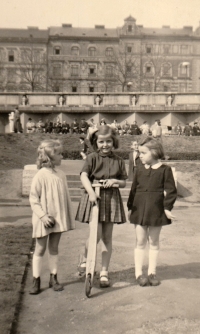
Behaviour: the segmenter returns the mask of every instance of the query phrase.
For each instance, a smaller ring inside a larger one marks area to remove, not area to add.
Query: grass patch
[[[56,138],[60,139],[63,143],[65,154],[65,158],[70,159],[81,159],[80,152],[81,148],[79,140],[79,135],[73,134],[62,135],[50,134],[42,134],[36,133],[34,134],[0,134],[0,169],[23,169],[24,165],[31,164],[35,164],[36,158],[37,156],[36,151],[39,144],[42,140],[49,138],[55,139]],[[173,157],[178,160],[183,160],[185,159],[190,160],[194,159],[199,160],[199,151],[200,137],[171,136],[163,137],[163,144],[166,154]],[[127,159],[128,153],[130,150],[131,141],[136,139],[139,140],[141,136],[125,136],[123,137],[119,137],[120,145],[119,151],[123,153],[124,159]]]
[[[1,296],[0,301],[0,334],[8,334],[14,326],[18,313],[21,299],[23,291],[23,285],[24,281],[25,269],[29,260],[31,246],[32,244],[32,238],[31,236],[32,226],[24,224],[19,226],[11,226],[5,225],[4,227],[0,227],[0,293]]]

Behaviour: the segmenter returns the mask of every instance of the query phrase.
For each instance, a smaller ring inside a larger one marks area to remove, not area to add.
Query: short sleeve
[[[84,165],[80,173],[80,174],[84,172],[87,173],[88,176],[91,175],[92,165],[92,159],[90,155],[89,154],[86,158]]]

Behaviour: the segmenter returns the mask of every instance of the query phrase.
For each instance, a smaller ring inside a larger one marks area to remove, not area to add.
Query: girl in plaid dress
[[[102,240],[102,269],[100,273],[100,287],[108,287],[110,284],[108,276],[108,268],[112,251],[112,239],[113,225],[114,223],[121,224],[126,222],[126,219],[123,205],[120,193],[118,188],[111,188],[115,183],[121,188],[125,187],[127,176],[123,159],[113,153],[113,149],[118,148],[118,140],[113,129],[105,124],[96,128],[90,138],[90,141],[95,151],[87,156],[86,160],[81,172],[81,181],[85,190],[79,204],[76,216],[76,220],[87,223],[91,220],[92,206],[98,202],[99,208],[99,220],[97,241]],[[87,248],[88,242],[86,242],[79,266],[78,267],[80,273],[84,272],[86,268]],[[100,198],[98,199],[91,184],[97,182],[102,181],[103,186],[100,190]]]

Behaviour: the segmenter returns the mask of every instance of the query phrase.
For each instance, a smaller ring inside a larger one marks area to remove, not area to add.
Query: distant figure
[[[148,136],[150,132],[150,128],[148,123],[146,122],[148,121],[144,121],[142,125],[141,124],[140,129],[142,133],[143,134]]]
[[[182,128],[179,122],[178,122],[174,129],[175,135],[176,133],[179,137],[182,133]]]
[[[23,94],[21,103],[23,106],[28,104],[28,100],[27,95],[24,95]]]
[[[137,125],[137,121],[133,121],[133,122],[130,126],[131,135],[140,135],[141,133],[139,126]]]
[[[41,133],[43,133],[45,128],[45,125],[41,118],[40,118],[38,122],[36,124],[36,132]]]
[[[79,122],[78,124],[76,117],[73,122],[71,124],[71,132],[73,135],[74,131],[75,133],[79,133]]]
[[[200,136],[200,129],[197,122],[194,122],[193,131],[193,136]]]
[[[14,131],[14,122],[15,116],[13,110],[10,114],[9,112],[9,123],[10,133],[13,133]]]
[[[113,121],[114,122],[110,124],[110,127],[117,133],[115,134],[119,134],[120,125],[118,123],[116,119]]]
[[[173,96],[171,95],[170,94],[167,98],[167,106],[172,106],[173,100]]]
[[[85,160],[87,156],[89,147],[87,143],[86,139],[83,135],[79,137],[79,140],[82,148],[81,149],[80,155],[82,156],[83,160]]]
[[[27,123],[26,124],[26,129],[27,133],[31,133],[35,132],[35,124],[32,119],[33,118],[29,118]]]
[[[153,126],[151,127],[152,137],[155,139],[162,139],[162,129],[161,125],[160,120],[155,120],[155,122]]]
[[[100,122],[100,125],[106,125],[106,122],[104,118],[102,118]]]
[[[130,127],[130,126],[127,120],[126,119],[122,125],[122,133],[123,135],[127,135],[131,134]]]
[[[60,95],[58,100],[59,106],[63,106],[65,102],[65,99],[63,95]]]
[[[20,119],[20,114],[17,106],[14,111],[14,132],[17,133],[21,133],[23,132],[22,125]]]
[[[80,134],[85,134],[86,136],[88,128],[88,124],[85,120],[85,118],[82,118],[79,125],[80,130]]]
[[[129,167],[128,178],[131,182],[133,179],[133,174],[137,167],[138,166],[141,164],[142,164],[140,159],[139,156],[138,142],[136,141],[132,141],[131,144],[131,148],[132,150],[129,155]]]
[[[95,104],[98,106],[102,103],[103,99],[100,95],[97,95],[95,99]]]
[[[70,125],[66,122],[68,121],[63,121],[62,126],[62,134],[66,134],[70,132]]]
[[[52,133],[53,129],[53,122],[48,119],[47,119],[45,123],[45,133]]]
[[[192,136],[192,127],[188,124],[190,123],[186,123],[185,127],[183,131],[184,135],[187,136]]]

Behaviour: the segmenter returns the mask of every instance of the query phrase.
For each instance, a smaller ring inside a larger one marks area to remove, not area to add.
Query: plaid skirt
[[[120,192],[118,188],[102,188],[100,189],[99,212],[99,222],[111,222],[119,224],[121,224],[126,222],[126,218],[123,204]],[[93,205],[92,204],[89,200],[89,196],[87,192],[85,190],[81,198],[77,211],[75,219],[76,220],[80,222],[88,223],[91,219],[92,209]]]

